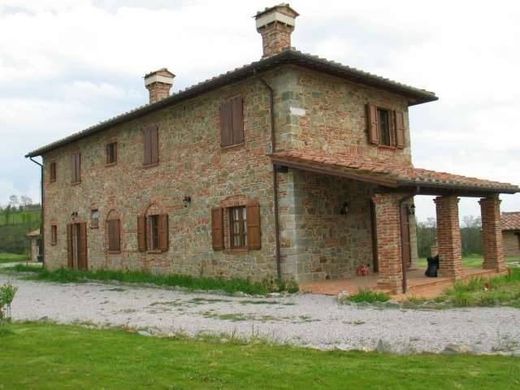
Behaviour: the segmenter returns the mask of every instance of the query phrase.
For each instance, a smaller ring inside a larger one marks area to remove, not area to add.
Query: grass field
[[[500,356],[438,355],[420,355],[404,356],[372,353],[331,351],[327,352],[284,346],[275,346],[259,343],[219,342],[215,339],[203,340],[146,337],[120,330],[96,330],[73,326],[31,323],[9,324],[10,333],[0,332],[0,388],[10,389],[21,388],[56,389],[68,388],[87,389],[138,389],[142,388],[165,389],[402,389],[512,389],[520,387],[520,359]]]
[[[15,266],[12,270],[19,272],[30,272],[34,274],[28,277],[31,279],[64,283],[74,282],[101,281],[115,281],[127,283],[153,284],[160,286],[173,286],[182,287],[193,290],[217,290],[229,293],[240,292],[257,295],[264,295],[270,292],[277,292],[281,291],[294,292],[298,292],[298,287],[295,283],[271,280],[262,282],[253,282],[246,279],[237,278],[227,279],[222,278],[194,277],[187,275],[169,274],[171,275],[155,275],[150,273],[137,271],[99,270],[87,271],[80,271],[62,268],[57,270],[51,271],[44,268],[39,268],[20,264]]]
[[[28,260],[28,255],[24,254],[20,254],[6,253],[0,252],[0,263],[22,262]]]

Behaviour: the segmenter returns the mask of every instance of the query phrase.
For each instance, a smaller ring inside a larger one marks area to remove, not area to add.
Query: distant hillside
[[[40,224],[41,210],[39,205],[31,205],[20,208],[7,207],[0,210],[0,252],[15,253],[27,253],[29,246],[29,242],[26,235],[29,231],[40,228]]]

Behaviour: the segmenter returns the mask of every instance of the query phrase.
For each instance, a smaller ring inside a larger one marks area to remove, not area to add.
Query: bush
[[[9,283],[8,283],[0,286],[0,324],[4,322],[10,318],[10,314],[11,304],[18,288]]]

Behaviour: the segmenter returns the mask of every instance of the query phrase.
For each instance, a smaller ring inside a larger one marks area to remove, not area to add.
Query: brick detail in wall
[[[149,85],[147,88],[149,91],[149,101],[150,103],[154,103],[168,97],[170,94],[171,85],[164,83],[157,82]]]
[[[500,216],[500,201],[497,195],[492,197],[482,198],[479,202],[481,207],[482,229],[482,233],[484,257],[484,262],[483,267],[486,269],[493,269],[499,271],[504,271],[506,267],[504,256]]]
[[[377,194],[373,196],[375,206],[377,237],[377,243],[379,270],[378,288],[390,290],[393,294],[402,292],[402,263],[400,237],[400,215],[399,204],[403,194]]]
[[[279,23],[276,22],[263,28],[259,31],[262,37],[263,51],[263,58],[268,57],[279,53],[286,49],[291,48],[291,34],[294,29],[294,27]]]
[[[463,269],[461,253],[461,238],[459,222],[458,204],[459,200],[456,196],[441,196],[435,198],[437,221],[437,236],[438,252],[440,260],[439,265],[439,276],[444,277],[448,277],[456,279],[462,278],[463,274]]]

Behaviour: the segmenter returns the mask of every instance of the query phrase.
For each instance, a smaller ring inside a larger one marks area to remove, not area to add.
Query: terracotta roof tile
[[[502,230],[520,230],[520,211],[518,212],[503,212],[501,218],[502,226]]]
[[[272,160],[279,163],[297,163],[313,166],[317,168],[342,170],[346,172],[371,175],[375,174],[379,177],[395,183],[394,187],[403,186],[433,186],[443,188],[450,188],[461,187],[468,190],[512,193],[520,191],[519,187],[515,185],[454,174],[423,169],[410,166],[406,167],[390,160],[384,161],[370,158],[357,153],[347,154],[337,154],[331,155],[318,151],[297,150],[280,152],[271,155]]]

